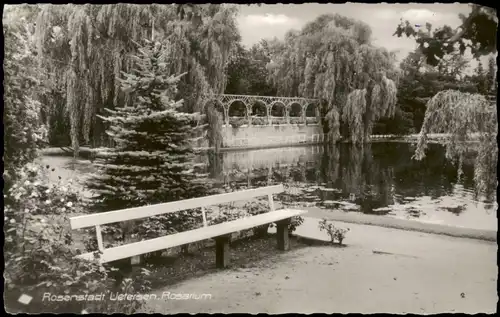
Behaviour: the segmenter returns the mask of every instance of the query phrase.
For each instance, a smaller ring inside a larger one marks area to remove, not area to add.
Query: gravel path
[[[220,271],[157,291],[157,299],[151,299],[145,303],[143,311],[165,314],[183,312],[191,313],[202,312],[214,312],[280,313],[295,312],[310,313],[314,312],[337,313],[357,312],[364,313],[386,312],[395,313],[433,313],[452,312],[475,313],[495,313],[498,298],[496,288],[498,272],[496,262],[497,245],[491,242],[371,226],[336,222],[339,227],[349,227],[350,231],[345,241],[348,247],[314,246],[281,254],[274,260],[261,260],[255,268]],[[298,229],[297,234],[325,239],[325,235],[317,230],[317,220],[307,217],[305,223]],[[167,298],[178,293],[187,294],[210,294],[212,298],[179,300]]]

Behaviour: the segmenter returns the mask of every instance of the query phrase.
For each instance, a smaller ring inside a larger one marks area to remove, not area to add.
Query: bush
[[[245,204],[243,208],[245,212],[253,216],[269,212],[269,205],[267,201],[265,200],[255,200],[249,202]],[[268,232],[269,224],[263,224],[265,225],[258,226],[254,228],[254,233],[255,237],[262,237],[266,236]]]
[[[104,293],[109,300],[110,292],[145,292],[149,290],[150,281],[143,277],[124,280],[119,286],[109,274],[115,269],[101,265],[96,261],[87,261],[75,258],[78,253],[73,242],[73,237],[69,227],[68,215],[81,207],[79,195],[69,187],[62,184],[47,187],[46,168],[35,164],[28,164],[20,173],[20,178],[9,191],[4,194],[5,200],[4,220],[5,244],[4,248],[5,262],[5,293],[4,297],[6,310],[14,312],[39,313],[43,312],[58,313],[81,313],[83,309],[88,312],[111,313],[117,312],[132,313],[139,305],[139,301],[82,300],[82,296]],[[48,294],[59,296],[78,296],[70,300],[54,301],[43,297]],[[18,301],[22,295],[29,298],[28,302],[22,303]]]
[[[337,240],[339,245],[342,245],[342,243],[345,238],[346,233],[351,229],[347,228],[348,229],[340,228],[335,228],[334,224],[326,219],[324,218],[319,224],[319,229],[322,231],[326,231],[330,237],[332,245],[336,242],[334,241]]]
[[[4,151],[3,155],[4,165],[4,188],[8,189],[16,181],[17,175],[24,165],[32,161],[37,157],[39,149],[44,145],[47,138],[47,130],[42,121],[41,112],[41,104],[37,99],[37,94],[42,95],[47,92],[45,84],[41,77],[33,58],[35,53],[29,27],[25,21],[14,23],[5,23],[3,28],[5,41],[4,77],[4,111],[3,115],[4,129]]]
[[[291,233],[295,231],[297,227],[298,227],[303,224],[304,220],[301,216],[297,216],[292,218],[288,228],[289,229],[289,233]]]

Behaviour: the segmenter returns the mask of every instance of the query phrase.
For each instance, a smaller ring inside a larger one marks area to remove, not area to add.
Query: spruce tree
[[[123,106],[112,110],[106,109],[110,116],[98,116],[110,125],[107,133],[114,141],[115,147],[97,153],[95,165],[99,168],[99,173],[88,180],[88,187],[96,194],[93,199],[93,209],[97,212],[116,210],[191,198],[207,194],[208,184],[205,176],[197,173],[198,166],[193,163],[194,153],[192,143],[196,129],[195,123],[199,113],[190,114],[181,112],[182,100],[176,101],[172,99],[177,90],[177,83],[182,76],[169,76],[167,70],[171,63],[165,58],[168,47],[160,43],[145,42],[134,57],[135,65],[131,73],[124,73],[120,80],[121,88],[127,96]],[[154,217],[122,227],[128,233],[139,233],[141,238],[162,235],[191,228],[195,222],[201,224],[201,216],[191,211]]]

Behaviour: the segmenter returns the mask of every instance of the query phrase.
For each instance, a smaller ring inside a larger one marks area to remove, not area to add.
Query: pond
[[[410,159],[415,150],[412,144],[400,142],[377,142],[360,148],[345,144],[327,147],[319,146],[303,146],[268,149],[224,152],[217,155],[200,155],[199,160],[205,162],[210,176],[221,186],[228,185],[239,189],[283,183],[287,189],[286,199],[295,206],[313,207],[362,213],[470,228],[497,230],[496,212],[497,208],[496,198],[488,201],[475,202],[473,192],[473,159],[465,161],[463,178],[458,180],[456,167],[445,158],[443,146],[430,143],[425,160],[417,161]],[[92,170],[90,162],[85,160],[72,161],[69,157],[45,156],[43,162],[57,168],[52,176],[54,180],[61,176],[63,180],[71,178],[81,180]],[[91,194],[81,188],[86,196]]]
[[[497,230],[496,212],[497,208],[496,199],[476,201],[473,194],[473,157],[464,162],[464,175],[458,180],[457,167],[445,158],[444,147],[438,144],[430,144],[425,159],[421,161],[411,160],[415,147],[411,143],[397,142],[376,142],[360,148],[345,143],[327,147],[319,146],[309,146],[227,152],[210,156],[207,161],[208,173],[221,184],[242,188],[263,186],[279,183],[284,183],[297,206],[315,206],[321,208],[355,212],[470,228]]]

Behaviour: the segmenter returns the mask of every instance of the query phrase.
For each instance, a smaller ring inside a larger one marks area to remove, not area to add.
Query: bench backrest
[[[273,194],[284,192],[284,188],[281,183],[280,185],[270,186],[209,196],[146,206],[93,214],[74,217],[70,219],[71,228],[76,229],[96,226],[97,231],[100,231],[100,225],[150,217],[158,215],[177,212],[189,209],[202,208],[204,226],[207,226],[205,210],[204,207],[231,202],[249,199],[262,196],[268,196],[271,211],[274,210]]]

